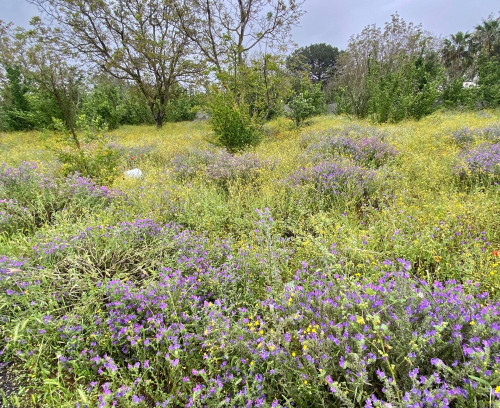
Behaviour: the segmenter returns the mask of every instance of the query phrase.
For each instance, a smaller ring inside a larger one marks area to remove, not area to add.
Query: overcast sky
[[[431,32],[435,35],[445,37],[458,31],[472,31],[475,26],[492,13],[497,17],[500,10],[500,0],[305,0],[304,8],[307,12],[301,21],[300,27],[295,28],[293,32],[293,39],[300,46],[324,42],[344,49],[351,35],[359,33],[366,26],[374,23],[380,26],[385,22],[390,20],[390,15],[396,12],[407,22],[422,23],[423,28]],[[0,0],[0,20],[11,21],[18,25],[27,26],[31,17],[37,14],[37,9],[24,0]]]

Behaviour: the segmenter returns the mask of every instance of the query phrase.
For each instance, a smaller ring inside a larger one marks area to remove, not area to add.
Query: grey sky
[[[315,43],[325,42],[344,49],[350,36],[358,33],[366,26],[374,23],[380,26],[390,19],[390,15],[396,12],[407,22],[422,23],[423,28],[438,36],[447,36],[460,30],[465,31],[470,31],[492,12],[497,17],[500,10],[500,0],[306,0],[304,6],[307,13],[302,19],[300,26],[294,29],[293,38],[298,45],[303,46]],[[0,0],[0,20],[11,21],[18,25],[27,26],[31,17],[37,14],[37,9],[24,0]]]

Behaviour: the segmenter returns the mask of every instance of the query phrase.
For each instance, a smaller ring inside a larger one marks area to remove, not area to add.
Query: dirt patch
[[[16,376],[10,368],[8,363],[0,363],[0,408],[9,408],[13,407],[13,405],[3,400],[5,399],[9,400],[11,396],[17,394],[19,387],[19,383]]]

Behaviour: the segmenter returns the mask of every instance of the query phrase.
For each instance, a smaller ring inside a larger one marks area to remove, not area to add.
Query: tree
[[[324,84],[334,76],[336,69],[336,64],[339,53],[338,48],[332,46],[324,43],[314,44],[297,49],[287,60],[287,65],[290,70],[294,72],[307,72],[310,79],[314,84],[319,83]]]
[[[469,33],[464,33],[460,31],[454,35],[451,35],[449,39],[445,39],[442,51],[442,56],[444,65],[449,71],[451,77],[464,77],[473,64],[474,58],[472,39],[472,35]]]
[[[17,37],[24,42],[25,64],[42,92],[50,95],[54,98],[61,113],[63,122],[73,136],[75,143],[79,146],[79,141],[76,134],[77,111],[79,106],[84,73],[78,65],[70,63],[72,55],[61,38],[58,31],[45,26],[39,18],[35,17],[31,22],[32,29],[20,32]]]
[[[184,33],[196,44],[197,48],[204,58],[215,70],[223,84],[228,86],[228,72],[233,78],[232,84],[237,88],[240,69],[244,64],[248,53],[258,46],[263,45],[267,54],[273,49],[287,44],[292,27],[297,24],[300,18],[304,13],[301,7],[303,0],[227,0],[223,1],[203,0],[180,0],[180,5],[177,9],[177,15]]]
[[[239,100],[245,103],[249,110],[249,116],[267,120],[281,113],[282,108],[284,101],[288,99],[291,94],[291,79],[285,68],[283,59],[277,55],[265,54],[263,55],[255,55],[243,66],[240,69],[238,84],[233,85],[230,81],[229,86],[232,89],[237,86],[239,91]]]
[[[52,123],[52,118],[61,119],[76,139],[75,129],[76,115],[80,94],[80,87],[82,72],[76,65],[71,65],[66,62],[70,58],[59,39],[57,32],[44,26],[39,18],[33,18],[29,29],[7,27],[0,54],[0,62],[5,68],[9,84],[4,89],[4,97],[9,104],[4,110],[10,112],[11,118],[11,128],[21,129],[46,127]],[[5,98],[6,93],[10,96]]]
[[[360,117],[368,116],[370,109],[370,89],[373,89],[373,81],[377,81],[397,73],[404,71],[403,65],[412,64],[419,58],[426,58],[434,55],[436,48],[435,41],[431,35],[423,31],[421,26],[406,22],[397,13],[385,25],[383,29],[374,25],[365,27],[359,35],[351,37],[346,51],[338,59],[338,73],[335,83],[341,112],[353,113]],[[366,81],[370,77],[371,85]],[[378,69],[373,70],[374,63]]]
[[[29,0],[58,22],[67,40],[74,50],[84,54],[90,62],[95,64],[103,71],[116,78],[135,82],[146,98],[150,110],[158,128],[162,126],[165,116],[165,110],[171,96],[171,90],[180,82],[189,80],[200,71],[200,66],[192,60],[193,55],[189,37],[176,23],[176,4],[169,0]]]
[[[483,49],[486,54],[490,56],[495,53],[496,54],[500,54],[500,19],[493,19],[491,15],[488,20],[484,20],[482,24],[476,26],[475,28],[476,30],[474,36],[479,46]]]
[[[29,119],[30,108],[28,100],[26,95],[30,89],[23,75],[19,66],[11,65],[4,65],[6,79],[0,93],[3,103],[0,112],[0,117],[1,121],[0,128],[11,130],[23,130],[32,128],[33,124]]]

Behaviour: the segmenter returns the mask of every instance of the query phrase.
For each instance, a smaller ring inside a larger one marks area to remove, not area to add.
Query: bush
[[[179,92],[179,94],[171,99],[167,105],[165,115],[165,120],[169,122],[192,121],[195,117],[195,112],[194,110],[199,100],[195,97],[187,95],[185,92]]]
[[[491,144],[485,143],[476,148],[465,151],[461,154],[461,158],[465,163],[459,165],[454,168],[454,173],[460,177],[460,179],[474,182],[477,181],[486,184],[494,183],[496,184],[500,182],[500,141],[499,143]]]
[[[77,124],[83,130],[82,135],[74,133],[69,133],[64,127],[60,121],[56,122],[56,126],[58,130],[58,139],[54,140],[53,148],[56,156],[63,165],[62,170],[63,175],[69,175],[76,172],[86,177],[94,179],[100,184],[111,185],[118,174],[119,165],[121,160],[120,152],[111,147],[109,137],[103,133],[108,128],[99,118],[94,120],[88,120],[86,115],[80,116]]]
[[[376,173],[372,170],[367,170],[347,162],[346,163],[336,162],[323,162],[311,168],[302,169],[296,172],[289,178],[288,183],[294,187],[304,186],[310,188],[313,197],[321,199],[327,206],[357,206],[376,191]]]
[[[386,65],[379,63],[373,63],[365,80],[369,93],[369,112],[378,123],[389,122],[398,122],[404,119],[413,118],[418,120],[434,111],[437,105],[440,70],[437,62],[433,59],[426,60],[422,57],[409,59],[404,56],[400,56],[400,69],[392,72]]]
[[[465,127],[458,130],[454,132],[453,136],[453,140],[458,146],[462,146],[470,144],[481,140],[485,141],[494,142],[500,142],[500,124],[495,124],[495,125],[483,128],[470,129],[469,127]]]
[[[49,176],[42,174],[35,163],[22,162],[17,168],[9,167],[4,164],[0,167],[0,225],[6,233],[19,232],[31,232],[44,224],[52,221],[55,214],[63,210],[77,212],[82,208],[93,209],[106,207],[118,193],[97,184],[92,180],[75,173],[65,178],[57,178],[53,175]]]
[[[496,108],[500,107],[500,57],[493,57],[487,58],[486,56],[482,56],[479,60],[478,67],[479,80],[478,81],[478,92],[481,96],[481,101],[485,107]]]
[[[211,112],[210,123],[214,132],[214,136],[215,144],[225,147],[231,154],[248,147],[256,145],[259,141],[260,137],[255,121],[248,115],[245,105],[238,105],[232,96],[224,93],[214,93],[210,108]]]
[[[238,181],[245,183],[250,183],[256,180],[260,172],[264,169],[273,167],[274,163],[261,161],[255,154],[249,153],[235,154],[233,155],[223,150],[199,150],[195,149],[185,154],[179,155],[174,158],[172,162],[174,176],[180,180],[189,180],[198,175],[204,175],[206,179],[212,182],[227,191],[231,183]]]
[[[304,121],[306,119],[314,115],[323,113],[325,109],[324,95],[321,89],[321,85],[317,84],[306,89],[294,96],[288,103],[290,110],[287,115],[294,121],[297,126],[300,126]]]
[[[316,158],[325,159],[329,157],[341,156],[348,157],[360,165],[376,168],[380,167],[390,162],[396,157],[397,153],[396,149],[388,143],[380,140],[376,137],[371,137],[356,139],[346,136],[341,135],[339,136],[330,136],[322,137],[318,142],[314,143],[309,147],[308,152],[316,155]]]

